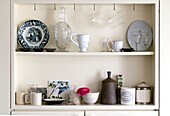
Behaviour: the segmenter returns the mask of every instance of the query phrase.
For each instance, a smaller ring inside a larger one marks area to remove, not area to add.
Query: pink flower
[[[77,93],[79,96],[83,96],[90,92],[90,89],[86,87],[81,87],[83,88],[79,88],[77,91]]]

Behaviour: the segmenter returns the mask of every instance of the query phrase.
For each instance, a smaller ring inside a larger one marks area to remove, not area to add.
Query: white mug
[[[30,104],[33,105],[41,105],[42,103],[42,93],[40,93],[32,92],[30,95]]]
[[[88,44],[90,39],[90,35],[82,34],[77,34],[73,33],[71,36],[71,40],[75,45],[79,47],[81,53],[82,52],[86,52],[88,47]],[[76,41],[74,41],[74,37],[76,37]]]
[[[28,96],[29,98],[28,94],[24,91],[18,91],[15,93],[16,97],[15,95],[16,100],[16,104],[20,105],[27,104],[29,103],[29,99]]]
[[[135,104],[135,88],[123,87],[121,87],[121,104],[127,105],[131,105]]]
[[[121,50],[123,47],[123,41],[117,40],[118,41],[113,41],[112,44],[112,48],[114,52],[121,52]]]

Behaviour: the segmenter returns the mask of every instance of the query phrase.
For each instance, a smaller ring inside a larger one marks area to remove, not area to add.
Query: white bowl
[[[99,96],[99,92],[95,92],[97,93],[89,93],[83,96],[83,99],[85,103],[89,104],[93,104],[97,102]]]

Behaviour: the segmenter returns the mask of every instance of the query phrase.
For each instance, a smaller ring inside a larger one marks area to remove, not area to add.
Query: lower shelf
[[[65,110],[87,110],[85,111],[90,110],[155,110],[160,109],[157,106],[153,105],[108,105],[98,104],[90,105],[86,105],[82,104],[84,105],[43,105],[39,106],[27,105],[16,105],[12,107],[12,110],[18,111],[25,110],[53,110],[57,111],[58,109],[58,111]]]

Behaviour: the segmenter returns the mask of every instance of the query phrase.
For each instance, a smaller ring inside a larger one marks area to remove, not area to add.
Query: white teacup
[[[41,105],[42,103],[42,93],[40,93],[32,92],[30,95],[30,104],[33,105]]]
[[[82,52],[86,52],[88,48],[88,44],[90,39],[90,35],[82,34],[77,34],[73,33],[71,36],[71,40],[75,45],[79,47],[81,53]],[[74,41],[74,38],[76,38],[76,41]]]
[[[123,47],[123,41],[117,40],[118,41],[113,41],[112,44],[112,48],[114,52],[121,52],[121,50]]]

